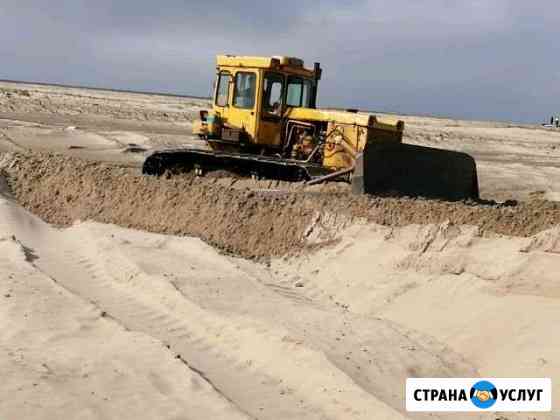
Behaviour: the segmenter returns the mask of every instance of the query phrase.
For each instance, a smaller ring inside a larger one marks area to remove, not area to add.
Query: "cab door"
[[[215,86],[214,101],[213,108],[214,112],[218,114],[224,123],[228,123],[229,114],[231,103],[231,92],[233,89],[233,74],[227,70],[220,70],[217,75]]]
[[[281,132],[282,122],[282,115],[284,108],[284,93],[285,77],[283,74],[274,72],[265,72],[262,84],[262,96],[260,118],[258,134],[259,143],[265,145],[273,147],[280,147],[282,144]]]
[[[248,70],[243,69],[235,72],[233,79],[233,93],[231,101],[231,106],[227,111],[227,124],[233,128],[241,129],[240,140],[242,142],[256,143],[258,126],[257,113],[257,97],[259,82],[259,78],[258,71],[246,69]]]

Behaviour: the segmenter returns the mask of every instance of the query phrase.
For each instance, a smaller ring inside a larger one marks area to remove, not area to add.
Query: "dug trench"
[[[560,224],[560,203],[541,200],[501,204],[489,202],[450,202],[404,197],[380,197],[353,195],[343,186],[330,185],[311,188],[217,177],[197,178],[191,175],[151,177],[141,175],[139,169],[122,167],[54,154],[16,154],[2,154],[0,167],[6,173],[11,191],[22,206],[51,224],[67,227],[77,220],[91,220],[158,233],[194,236],[227,253],[247,258],[264,258],[294,255],[305,249],[332,242],[340,230],[359,221],[394,227],[418,224],[476,225],[481,235],[498,234],[527,237]]]

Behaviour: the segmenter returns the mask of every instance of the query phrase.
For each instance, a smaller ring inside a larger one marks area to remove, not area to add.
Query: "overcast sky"
[[[167,92],[205,96],[209,95],[214,74],[215,55],[219,53],[254,55],[290,55],[302,57],[310,67],[314,61],[320,61],[324,69],[318,105],[347,107],[417,114],[431,114],[481,119],[539,122],[554,113],[560,114],[560,7],[558,0],[397,0],[284,0],[280,2],[229,0],[0,0],[0,78]]]

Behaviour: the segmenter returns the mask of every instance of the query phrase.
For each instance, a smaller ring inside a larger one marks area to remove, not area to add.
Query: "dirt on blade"
[[[321,188],[286,187],[280,184],[272,188],[262,188],[265,184],[231,178],[196,178],[188,174],[170,177],[149,177],[141,175],[139,169],[119,167],[55,154],[5,154],[1,160],[13,194],[24,207],[51,223],[70,226],[75,220],[91,220],[162,233],[197,236],[227,252],[246,257],[265,257],[286,255],[302,249],[309,244],[309,238],[326,226],[340,229],[359,219],[387,226],[397,226],[448,222],[459,225],[477,225],[482,233],[495,233],[516,236],[530,236],[560,223],[560,204],[541,200],[505,204],[464,202],[449,202],[408,198],[355,196],[342,186]]]

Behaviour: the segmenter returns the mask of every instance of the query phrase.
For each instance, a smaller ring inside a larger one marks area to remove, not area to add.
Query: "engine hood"
[[[356,125],[366,127],[373,127],[385,130],[404,132],[404,121],[385,117],[379,118],[374,115],[365,113],[323,109],[301,108],[288,108],[283,117],[290,119],[304,121],[314,121],[335,122],[341,124],[345,124]]]

